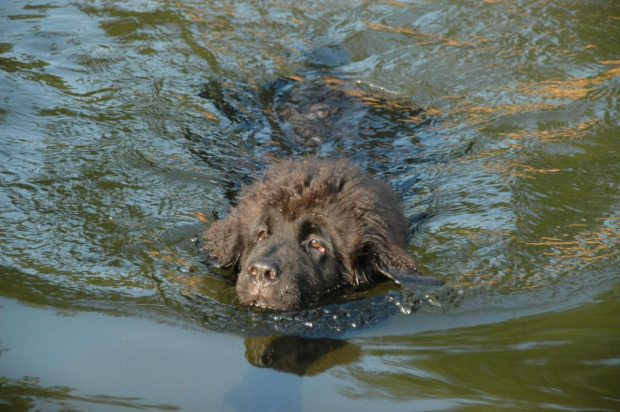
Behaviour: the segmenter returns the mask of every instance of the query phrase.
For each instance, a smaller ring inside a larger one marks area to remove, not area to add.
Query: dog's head
[[[242,304],[281,310],[295,309],[308,306],[325,294],[347,284],[341,256],[337,241],[324,224],[311,220],[308,216],[295,219],[287,219],[275,210],[267,209],[252,225],[248,232],[248,236],[244,239],[245,244],[239,260],[239,271],[237,283],[237,294]]]
[[[238,276],[236,288],[241,304],[277,310],[291,310],[310,306],[330,292],[347,285],[367,285],[382,279],[392,278],[391,273],[416,270],[415,262],[403,250],[406,225],[397,197],[387,185],[374,180],[344,160],[286,161],[273,168],[259,181],[244,191],[237,205],[225,219],[215,221],[205,235],[205,249],[222,266],[234,267]]]

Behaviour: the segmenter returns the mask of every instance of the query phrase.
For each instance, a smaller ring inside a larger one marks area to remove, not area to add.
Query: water
[[[617,325],[620,264],[620,156],[618,152],[620,76],[620,7],[616,2],[526,1],[306,2],[302,3],[163,1],[22,2],[6,0],[0,6],[0,407],[15,410],[320,410],[469,410],[620,409],[620,332]],[[423,269],[447,281],[442,288],[392,290],[386,285],[338,304],[293,314],[257,314],[236,306],[232,282],[198,256],[192,241],[214,217],[225,214],[241,186],[275,158],[307,153],[345,155],[398,190],[412,225],[411,250]],[[341,139],[316,149],[292,146],[270,115],[274,98],[264,90],[283,77],[330,78],[364,102],[365,115],[349,120],[354,139]]]

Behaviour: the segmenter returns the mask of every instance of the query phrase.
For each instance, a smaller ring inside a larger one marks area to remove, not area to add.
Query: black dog
[[[397,276],[417,274],[417,266],[406,250],[407,224],[397,194],[386,184],[374,179],[344,159],[308,159],[282,161],[267,171],[264,177],[245,189],[227,218],[215,221],[205,235],[205,249],[222,266],[233,267],[238,275],[236,288],[241,304],[277,310],[294,310],[312,305],[330,292],[345,286],[364,286],[390,279],[398,284]]]

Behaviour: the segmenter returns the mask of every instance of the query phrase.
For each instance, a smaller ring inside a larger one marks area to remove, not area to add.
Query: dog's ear
[[[391,280],[395,284],[401,286],[408,283],[415,283],[430,286],[441,286],[445,283],[440,279],[431,275],[426,275],[419,272],[415,263],[412,258],[406,257],[412,261],[414,266],[407,265],[405,268],[397,265],[388,266],[382,261],[376,261],[376,269],[378,273]]]
[[[386,239],[380,244],[374,244],[371,253],[371,264],[375,272],[392,281],[397,285],[401,285],[401,279],[407,276],[416,275],[420,274],[417,264],[414,259],[407,254],[404,249],[392,241]]]
[[[439,286],[443,284],[441,280],[433,276],[425,275],[419,272],[418,266],[414,259],[399,245],[388,239],[384,239],[382,242],[372,243],[367,246],[365,264],[366,267],[360,267],[356,272],[356,278],[360,278],[367,282],[389,279],[396,285],[400,285],[413,282],[423,284],[430,286]]]
[[[217,261],[218,265],[222,267],[231,267],[236,265],[241,255],[242,249],[242,242],[237,220],[230,217],[223,219],[214,221],[211,226],[206,232],[204,236],[204,250]]]

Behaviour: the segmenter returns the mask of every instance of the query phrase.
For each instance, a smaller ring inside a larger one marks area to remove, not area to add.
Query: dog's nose
[[[248,268],[248,273],[254,281],[265,281],[272,282],[277,280],[280,276],[280,271],[278,267],[274,262],[266,260],[260,260],[251,264]]]

